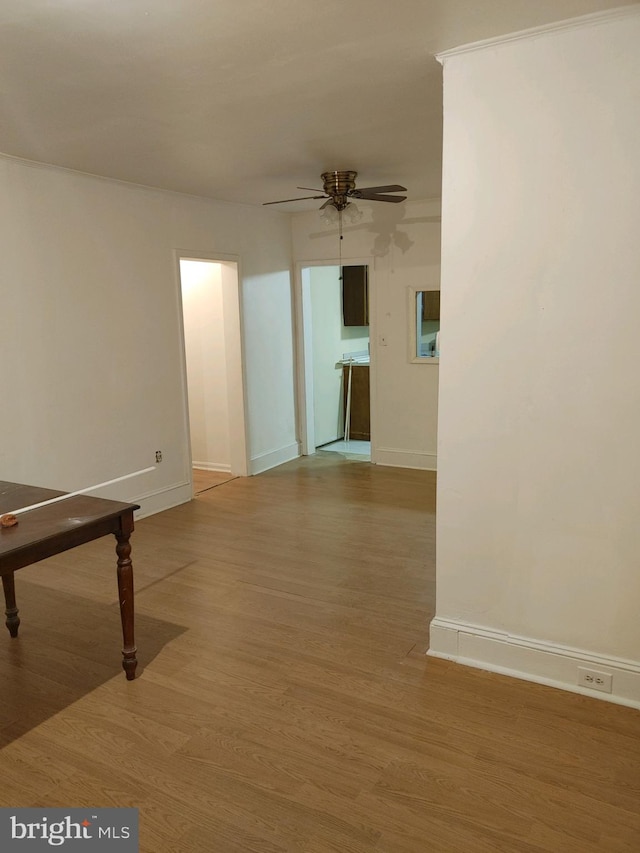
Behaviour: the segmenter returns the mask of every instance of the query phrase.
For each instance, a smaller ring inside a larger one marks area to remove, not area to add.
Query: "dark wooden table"
[[[117,577],[123,636],[123,667],[128,680],[134,679],[137,664],[134,634],[134,595],[130,537],[134,527],[133,513],[137,505],[81,495],[76,495],[17,515],[19,523],[12,527],[0,528],[0,566],[6,606],[6,624],[12,638],[17,637],[20,621],[16,604],[14,574],[19,569],[111,533],[116,537]],[[0,481],[0,515],[61,496],[66,493],[32,486]]]

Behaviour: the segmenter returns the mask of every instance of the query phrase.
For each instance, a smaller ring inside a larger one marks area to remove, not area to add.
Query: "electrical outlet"
[[[612,693],[612,673],[589,669],[582,667],[578,667],[578,685],[583,687],[608,693]]]
[[[155,453],[155,459],[156,463],[158,463],[162,462],[162,451],[158,450]]]

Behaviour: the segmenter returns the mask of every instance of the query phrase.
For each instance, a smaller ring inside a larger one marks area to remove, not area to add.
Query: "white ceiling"
[[[412,199],[437,197],[440,191],[441,105],[441,68],[433,54],[459,45],[579,15],[627,5],[623,0],[0,0],[0,151],[6,154],[142,184],[250,204],[299,195],[296,185],[318,187],[323,170],[350,169],[359,171],[358,186],[398,182],[406,186]],[[309,208],[307,203],[271,208],[291,211]]]

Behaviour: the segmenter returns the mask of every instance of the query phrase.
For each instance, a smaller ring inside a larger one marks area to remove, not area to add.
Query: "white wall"
[[[432,652],[576,689],[577,665],[582,662],[614,672],[613,695],[619,701],[640,703],[640,571],[640,453],[640,388],[637,377],[640,349],[636,318],[640,315],[640,159],[640,15],[635,12],[588,20],[575,27],[489,45],[445,57],[442,306],[445,345],[441,365],[439,444],[437,616],[432,626]]]
[[[0,312],[0,354],[3,371],[0,425],[0,475],[3,479],[71,490],[153,465],[155,450],[163,450],[163,462],[151,473],[125,483],[104,495],[143,501],[145,513],[189,498],[189,472],[183,379],[178,264],[176,250],[238,256],[242,281],[243,325],[248,331],[244,367],[247,380],[248,438],[253,471],[296,455],[290,264],[291,250],[289,219],[285,215],[247,206],[221,203],[129,185],[0,157],[0,256],[2,260],[2,308]]]
[[[231,471],[227,377],[222,290],[222,269],[219,263],[202,261],[180,260],[180,268],[184,325],[192,461],[194,467],[220,471]]]
[[[410,364],[408,300],[407,291],[410,286],[426,289],[438,289],[440,285],[440,204],[434,200],[399,204],[357,203],[364,213],[361,223],[344,227],[343,260],[368,260],[370,295],[372,461],[383,464],[432,469],[436,467],[438,368],[436,364]],[[297,262],[324,260],[338,261],[339,245],[337,228],[321,224],[317,211],[293,215],[294,256]],[[381,337],[387,342],[380,346]]]
[[[340,271],[339,266],[317,266],[309,268],[313,361],[314,433],[316,447],[341,438],[344,433],[344,417],[342,368],[336,366],[346,352],[366,352],[369,344],[368,327],[345,327],[343,323]]]

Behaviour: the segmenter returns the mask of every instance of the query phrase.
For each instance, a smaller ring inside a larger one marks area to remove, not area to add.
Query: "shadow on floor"
[[[3,687],[0,697],[0,748],[64,709],[113,678],[121,678],[127,688],[135,692],[137,678],[143,677],[144,669],[162,650],[166,645],[186,631],[186,627],[136,613],[136,636],[138,663],[136,680],[127,683],[121,663],[122,634],[118,603],[105,604],[21,580],[18,589],[21,624],[18,638],[11,638],[3,625],[0,634],[0,677]]]

